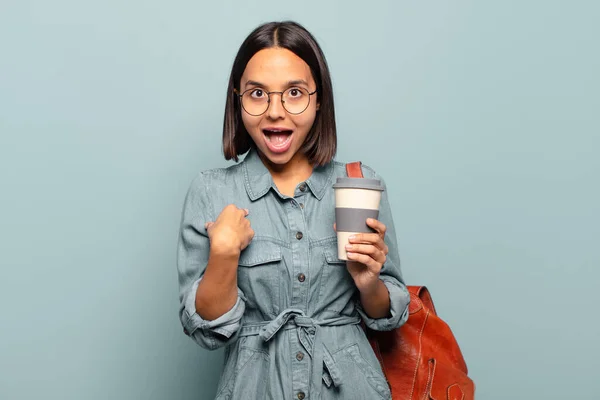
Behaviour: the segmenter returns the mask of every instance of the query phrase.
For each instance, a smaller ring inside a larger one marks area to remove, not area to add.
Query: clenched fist
[[[254,232],[251,227],[250,222],[246,217],[250,212],[246,209],[241,209],[232,204],[224,208],[214,222],[210,221],[205,224],[211,245],[211,250],[224,254],[238,254],[248,246],[254,236]]]

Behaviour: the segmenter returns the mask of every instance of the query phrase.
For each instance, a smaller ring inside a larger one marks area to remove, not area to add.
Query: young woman
[[[325,58],[313,36],[296,22],[266,23],[251,33],[242,44],[235,59],[228,86],[223,133],[224,158],[238,160],[238,155],[248,153],[242,161],[231,167],[202,171],[192,183],[184,203],[178,252],[178,267],[180,287],[180,317],[186,334],[204,348],[214,349],[225,346],[225,366],[218,386],[217,399],[388,399],[390,392],[379,364],[367,340],[360,322],[375,330],[391,330],[403,324],[408,317],[409,296],[402,279],[391,212],[385,191],[381,200],[379,220],[366,220],[375,233],[358,234],[347,247],[349,262],[337,259],[337,241],[334,226],[335,203],[332,185],[338,176],[346,176],[345,165],[332,160],[336,150],[336,132],[332,86]],[[382,179],[371,169],[363,164],[365,178]]]

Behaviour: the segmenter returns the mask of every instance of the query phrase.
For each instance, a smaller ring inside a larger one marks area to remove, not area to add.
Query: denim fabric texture
[[[393,220],[386,192],[382,196],[379,218],[387,227],[385,239],[390,251],[379,276],[389,291],[391,310],[388,318],[372,319],[362,310],[358,291],[343,261],[337,258],[337,239],[333,227],[335,216],[335,202],[333,186],[337,177],[346,176],[345,164],[335,161],[314,169],[309,179],[297,185],[293,197],[282,195],[277,189],[270,174],[255,150],[250,150],[244,160],[233,166],[201,172],[192,182],[184,202],[178,248],[178,267],[180,294],[180,320],[187,334],[203,348],[214,349],[225,346],[225,363],[217,391],[217,399],[391,399],[389,389],[379,364],[360,325],[361,320],[374,330],[390,330],[401,326],[408,318],[409,295],[403,281]],[[210,244],[204,224],[208,221],[214,221],[224,207],[230,203],[249,210],[248,218],[255,233],[253,240],[240,256],[238,270],[238,300],[232,309],[214,321],[203,320],[195,311],[196,292],[208,260]],[[363,172],[366,178],[383,179],[367,166],[363,164]]]

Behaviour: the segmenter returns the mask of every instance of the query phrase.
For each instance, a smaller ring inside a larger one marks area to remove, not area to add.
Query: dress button
[[[304,274],[303,273],[299,273],[301,274],[298,274],[297,278],[299,282],[304,282],[306,278]]]
[[[302,232],[297,232],[296,235],[296,239],[300,240],[304,237],[303,236]]]
[[[302,203],[299,204],[299,205],[302,210],[304,208],[304,204]]]
[[[300,184],[299,189],[301,192],[305,192],[306,188],[306,184],[305,183],[301,183],[303,184]]]
[[[302,352],[298,352],[296,355],[296,358],[298,361],[302,361],[304,357],[304,354]]]
[[[304,392],[300,392],[297,394],[297,398],[300,400],[302,400],[306,397],[305,396]]]

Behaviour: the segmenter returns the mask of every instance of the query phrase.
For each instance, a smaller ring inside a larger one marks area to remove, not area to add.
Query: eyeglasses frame
[[[305,108],[301,111],[297,113],[293,113],[288,110],[285,106],[285,102],[283,100],[283,95],[284,91],[267,91],[263,89],[259,89],[264,91],[268,97],[266,110],[259,114],[252,114],[246,110],[243,104],[242,98],[245,93],[252,90],[256,90],[258,88],[250,88],[241,93],[240,93],[238,89],[234,88],[234,92],[239,99],[242,109],[248,114],[252,116],[260,116],[264,114],[268,111],[271,101],[271,94],[279,94],[281,103],[286,112],[292,115],[298,115],[303,113],[310,105],[310,100],[312,95],[317,93],[319,89],[316,89],[312,92],[308,92],[309,99],[308,103]],[[302,89],[301,87],[297,89]]]

